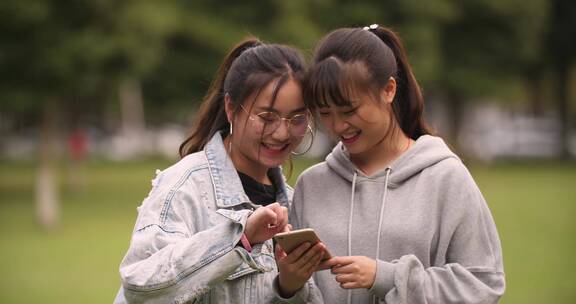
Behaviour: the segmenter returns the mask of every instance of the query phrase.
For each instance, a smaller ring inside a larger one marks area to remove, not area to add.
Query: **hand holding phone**
[[[318,267],[322,264],[322,261],[329,261],[330,257],[325,245],[323,244],[313,230],[308,228],[275,234],[274,239],[276,243],[275,255],[279,271],[278,285],[279,283],[279,291],[282,296],[288,298],[292,296],[302,287],[315,271],[320,270]]]
[[[302,229],[279,233],[274,236],[274,240],[279,244],[286,253],[290,253],[300,245],[305,242],[309,242],[311,247],[317,243],[321,242],[313,229],[309,228],[304,228],[306,229]],[[332,257],[326,249],[322,260],[326,260]]]

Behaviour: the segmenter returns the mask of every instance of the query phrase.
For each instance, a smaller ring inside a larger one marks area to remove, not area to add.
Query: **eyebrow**
[[[256,110],[260,111],[264,111],[278,113],[278,112],[275,108],[271,107],[255,107]],[[296,109],[290,112],[289,114],[292,114],[301,112],[305,112],[307,109],[306,107],[302,107],[297,109]]]
[[[332,108],[334,108],[337,110],[345,111],[353,109],[356,109],[359,105],[351,103],[350,105],[346,105],[338,106],[339,105],[327,106],[319,107],[318,110],[328,110]]]

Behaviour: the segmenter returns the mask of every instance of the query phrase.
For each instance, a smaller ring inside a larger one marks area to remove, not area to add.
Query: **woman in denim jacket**
[[[304,63],[298,51],[285,46],[262,43],[255,39],[248,39],[235,47],[224,60],[199,111],[191,134],[180,147],[181,161],[159,173],[152,182],[153,188],[138,210],[138,216],[129,249],[120,266],[122,286],[114,302],[119,303],[300,303],[319,301],[319,292],[308,279],[319,263],[325,247],[320,243],[308,249],[306,244],[279,259],[280,275],[277,270],[271,238],[275,234],[289,229],[287,212],[293,191],[286,183],[279,166],[286,161],[310,128],[309,123],[310,117],[302,98],[301,83],[304,72]]]

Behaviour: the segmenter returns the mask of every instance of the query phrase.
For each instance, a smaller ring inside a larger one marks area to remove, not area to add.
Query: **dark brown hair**
[[[227,55],[219,68],[213,81],[199,109],[190,135],[179,147],[180,157],[202,150],[206,144],[216,132],[221,131],[225,134],[229,134],[230,126],[225,111],[224,98],[225,94],[229,95],[236,110],[249,97],[255,93],[256,97],[271,81],[278,79],[272,97],[274,103],[279,88],[289,79],[293,79],[302,84],[305,70],[304,60],[298,51],[291,47],[274,44],[265,44],[255,38],[250,37],[236,45]]]
[[[392,30],[379,26],[367,29],[357,28],[341,28],[330,33],[321,40],[316,48],[312,64],[307,75],[304,88],[304,98],[307,106],[312,110],[332,104],[338,106],[351,106],[350,96],[357,92],[368,92],[373,96],[378,98],[381,89],[387,84],[390,77],[394,77],[397,84],[396,94],[392,104],[392,114],[403,132],[412,139],[416,139],[422,135],[432,133],[423,118],[424,102],[421,90],[409,64],[405,50],[399,37]]]

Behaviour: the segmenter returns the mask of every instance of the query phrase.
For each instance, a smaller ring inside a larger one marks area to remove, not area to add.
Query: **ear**
[[[385,103],[390,104],[393,102],[396,92],[397,84],[395,78],[391,77],[390,77],[388,81],[384,87],[382,89],[380,93],[381,101],[382,99]]]
[[[226,115],[228,120],[231,124],[234,116],[234,106],[231,99],[230,95],[227,92],[224,97],[225,109]]]

